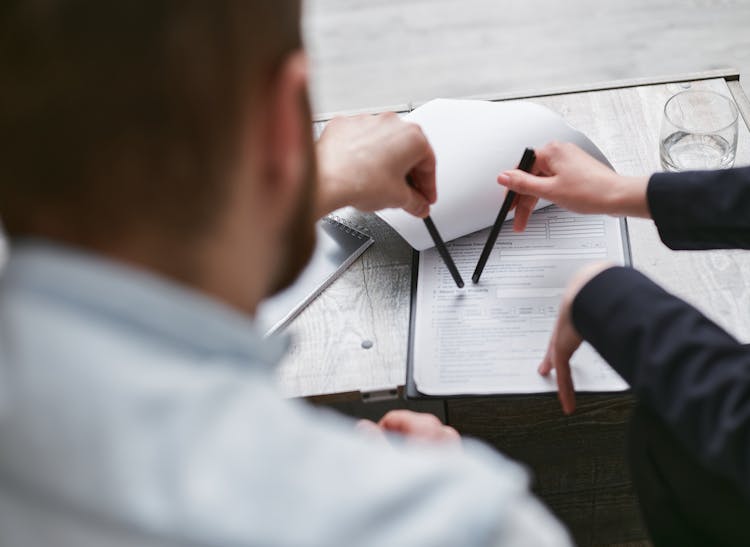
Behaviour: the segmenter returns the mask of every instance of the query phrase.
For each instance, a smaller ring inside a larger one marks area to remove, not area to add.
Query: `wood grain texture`
[[[677,252],[670,250],[662,244],[653,222],[641,219],[628,219],[634,266],[650,276],[669,290],[694,305],[742,341],[750,341],[750,323],[746,313],[750,306],[750,253],[744,251]],[[645,174],[660,170],[658,150],[659,131],[663,106],[669,97],[689,85],[694,89],[711,89],[727,95],[731,93],[725,81],[718,79],[691,83],[649,86],[580,94],[539,99],[543,103],[561,113],[569,122],[583,130],[604,152],[619,172],[632,175]],[[750,165],[750,133],[744,123],[740,124],[736,165]]]
[[[746,126],[750,127],[750,100],[748,97],[739,81],[728,81],[727,83],[728,87],[732,93],[735,103],[738,107],[742,118]]]
[[[625,430],[633,402],[630,395],[579,395],[576,413],[570,418],[562,417],[558,400],[552,395],[542,396],[447,400],[447,420],[463,434],[480,438],[508,456],[528,466],[534,478],[533,489],[568,527],[578,545],[600,545],[642,540],[646,537],[634,498],[633,490],[625,459]]]
[[[461,98],[467,99],[497,101],[535,99],[551,96],[566,95],[596,91],[604,91],[634,87],[688,82],[695,82],[712,79],[723,79],[729,82],[739,82],[740,74],[736,68],[723,68],[689,73],[667,74],[656,77],[627,78],[618,80],[581,83],[552,88],[528,89],[521,92],[508,92],[482,93]],[[425,101],[410,103],[412,109],[427,101]]]
[[[347,222],[374,237],[376,243],[298,317],[288,329],[294,340],[290,351],[278,369],[279,380],[283,393],[288,396],[312,396],[352,392],[359,399],[359,391],[372,391],[404,385],[405,357],[407,349],[411,267],[411,248],[389,226],[373,215],[347,210],[341,213]],[[374,342],[371,348],[365,350],[361,343],[366,340]]]
[[[304,22],[305,35],[312,64],[312,86],[315,111],[327,112],[429,99],[438,96],[451,97],[468,96],[493,91],[516,92],[531,89],[546,89],[583,83],[684,72],[731,66],[739,68],[746,82],[750,77],[750,2],[743,0],[631,0],[627,2],[603,2],[596,0],[544,0],[514,1],[480,0],[307,0]]]

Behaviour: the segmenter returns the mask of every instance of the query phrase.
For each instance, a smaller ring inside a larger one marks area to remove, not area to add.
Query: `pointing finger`
[[[498,183],[522,195],[529,195],[537,197],[543,197],[546,192],[549,185],[549,178],[540,177],[515,169],[500,174],[497,179]]]
[[[558,389],[558,396],[565,414],[570,414],[574,412],[575,408],[575,392],[572,380],[569,361],[564,363],[557,363],[556,370]]]
[[[535,206],[538,201],[537,197],[526,195],[522,195],[518,200],[516,207],[514,222],[514,231],[519,232],[523,232],[526,228],[531,215]]]
[[[547,350],[543,359],[538,368],[539,374],[543,376],[548,376],[552,370],[553,366],[551,355],[554,342],[554,334],[553,337],[549,343]]]

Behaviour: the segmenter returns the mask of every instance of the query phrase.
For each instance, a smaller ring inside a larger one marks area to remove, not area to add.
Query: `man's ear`
[[[307,113],[303,108],[303,98],[307,97],[308,73],[307,57],[301,49],[289,55],[279,68],[269,87],[265,103],[267,107],[261,117],[261,160],[263,167],[264,191],[269,199],[273,201],[279,200],[292,205],[297,203],[291,196],[298,196],[301,190],[300,186],[306,182],[305,171],[309,164],[309,135],[311,128]]]

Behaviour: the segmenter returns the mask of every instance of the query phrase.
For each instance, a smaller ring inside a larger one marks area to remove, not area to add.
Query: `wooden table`
[[[418,403],[404,401],[399,397],[405,380],[411,271],[411,248],[389,227],[373,215],[346,210],[343,216],[373,236],[377,243],[288,327],[294,338],[292,350],[277,372],[282,391],[290,397],[307,397],[314,402],[331,405],[353,415],[378,417],[386,408],[407,407],[431,411],[466,435],[480,438],[529,466],[535,476],[535,491],[569,527],[579,545],[608,545],[641,540],[645,538],[625,460],[625,433],[633,398],[628,394],[582,395],[575,416],[564,418],[554,395],[456,399]],[[658,142],[663,105],[671,95],[686,88],[714,90],[733,97],[741,113],[736,165],[750,165],[750,104],[740,85],[737,71],[716,71],[657,79],[622,81],[578,88],[512,95],[490,95],[476,98],[507,101],[528,100],[550,107],[593,140],[622,175],[641,175],[660,170]],[[661,243],[652,221],[628,219],[634,266],[677,295],[698,307],[743,342],[750,342],[750,253],[741,251],[672,252]],[[369,110],[407,112],[416,105],[406,104]],[[321,115],[316,119],[320,124],[333,115]]]

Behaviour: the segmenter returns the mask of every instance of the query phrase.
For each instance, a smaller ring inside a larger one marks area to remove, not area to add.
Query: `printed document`
[[[536,370],[545,353],[557,317],[562,294],[570,278],[584,265],[594,261],[608,260],[625,264],[626,248],[621,220],[606,216],[573,214],[552,205],[534,212],[525,233],[512,232],[512,220],[505,223],[479,283],[458,290],[435,248],[419,252],[419,259],[413,342],[412,368],[417,389],[425,395],[444,396],[448,395],[532,393],[557,391],[554,373],[548,379],[539,375]],[[627,384],[585,343],[572,359],[572,372],[576,391],[617,391],[627,389]],[[487,238],[488,230],[483,230],[455,240],[447,246],[464,278],[469,278]]]

